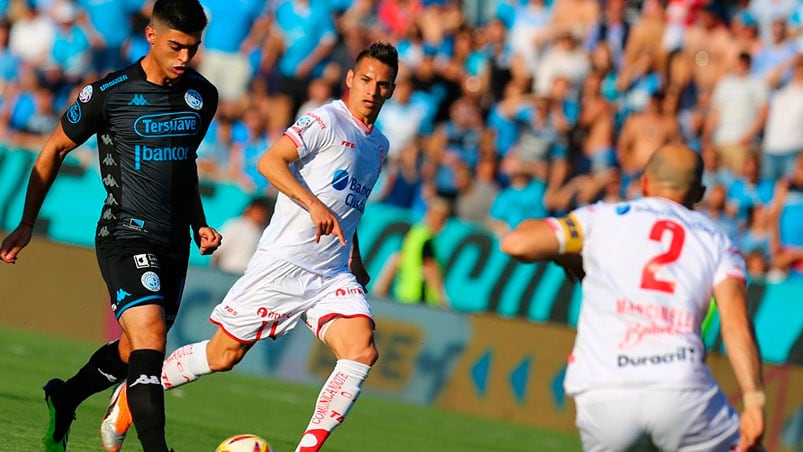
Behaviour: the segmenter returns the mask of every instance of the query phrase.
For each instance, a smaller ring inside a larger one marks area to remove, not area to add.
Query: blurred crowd
[[[256,160],[297,116],[342,94],[342,75],[368,42],[381,38],[397,45],[402,64],[393,98],[386,104],[376,124],[390,138],[391,148],[382,177],[370,200],[423,213],[433,197],[450,199],[456,216],[500,235],[527,218],[558,214],[600,200],[619,202],[640,196],[639,175],[652,151],[668,142],[684,142],[703,156],[708,193],[698,208],[716,221],[744,251],[753,278],[803,278],[803,2],[798,0],[342,0],[200,0],[211,18],[195,66],[220,89],[221,106],[198,155],[203,178],[231,182],[254,194],[271,194],[271,189],[256,169]],[[36,150],[83,84],[137,60],[148,48],[143,36],[151,0],[0,0],[0,141]],[[96,164],[91,142],[81,155],[87,165]]]

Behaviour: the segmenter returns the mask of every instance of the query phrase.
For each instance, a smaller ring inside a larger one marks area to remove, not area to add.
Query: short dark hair
[[[375,59],[389,66],[393,71],[393,79],[395,80],[399,68],[398,57],[398,51],[393,45],[388,42],[382,41],[375,41],[359,53],[355,60],[355,68],[362,59],[369,57]]]
[[[207,18],[202,6],[198,0],[156,0],[153,7],[152,20],[156,20],[164,23],[171,29],[190,34],[202,32],[207,24]]]

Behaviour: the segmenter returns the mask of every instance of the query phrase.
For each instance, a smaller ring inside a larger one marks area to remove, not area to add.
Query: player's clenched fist
[[[212,254],[220,245],[222,242],[222,236],[218,231],[213,228],[205,225],[197,230],[195,236],[196,243],[199,248],[200,254],[205,255]]]

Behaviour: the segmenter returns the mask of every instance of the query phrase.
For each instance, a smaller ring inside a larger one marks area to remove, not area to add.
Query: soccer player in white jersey
[[[585,451],[630,451],[649,446],[664,451],[706,451],[759,450],[765,423],[763,387],[759,351],[746,307],[744,260],[731,242],[709,219],[691,209],[705,191],[701,184],[702,162],[692,150],[679,145],[668,145],[655,152],[647,164],[641,182],[644,198],[619,204],[599,203],[577,209],[565,217],[525,221],[502,239],[501,250],[523,261],[554,259],[582,278],[582,303],[575,342],[565,378],[565,391],[575,399],[577,410],[576,422]],[[744,409],[740,420],[712,376],[704,361],[706,351],[699,332],[712,295],[716,298],[727,354],[743,394]],[[581,268],[577,267],[577,257],[582,255]]]
[[[337,363],[319,395],[309,423],[297,447],[296,452],[319,451],[333,429],[341,423],[356,399],[371,367],[378,357],[373,338],[374,320],[364,292],[369,278],[361,260],[357,240],[357,226],[388,151],[389,141],[373,125],[384,102],[392,95],[398,70],[397,50],[390,44],[378,41],[362,51],[346,76],[347,95],[300,117],[260,159],[257,169],[280,191],[274,213],[245,272],[211,314],[210,321],[220,327],[210,340],[183,346],[172,353],[163,364],[162,383],[166,390],[195,380],[206,373],[231,370],[256,341],[285,335],[301,320],[336,355]],[[101,427],[102,440],[107,450],[119,450],[129,425],[124,385],[115,392]]]

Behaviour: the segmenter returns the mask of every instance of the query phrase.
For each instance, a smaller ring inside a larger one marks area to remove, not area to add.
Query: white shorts
[[[708,452],[731,451],[738,442],[739,434],[739,416],[728,403],[727,397],[714,385],[710,388],[692,389],[645,389],[639,388],[590,390],[575,396],[577,411],[576,424],[580,432],[584,452],[654,450],[651,445],[662,451],[689,452],[693,451]]]
[[[293,264],[258,251],[244,274],[234,283],[221,303],[214,308],[209,320],[220,327],[227,335],[241,343],[251,343],[268,338],[275,339],[291,331],[301,319],[309,329],[322,341],[329,321],[341,317],[349,318],[362,317],[374,320],[363,289],[352,273],[346,271],[331,277],[325,277],[305,270]]]

